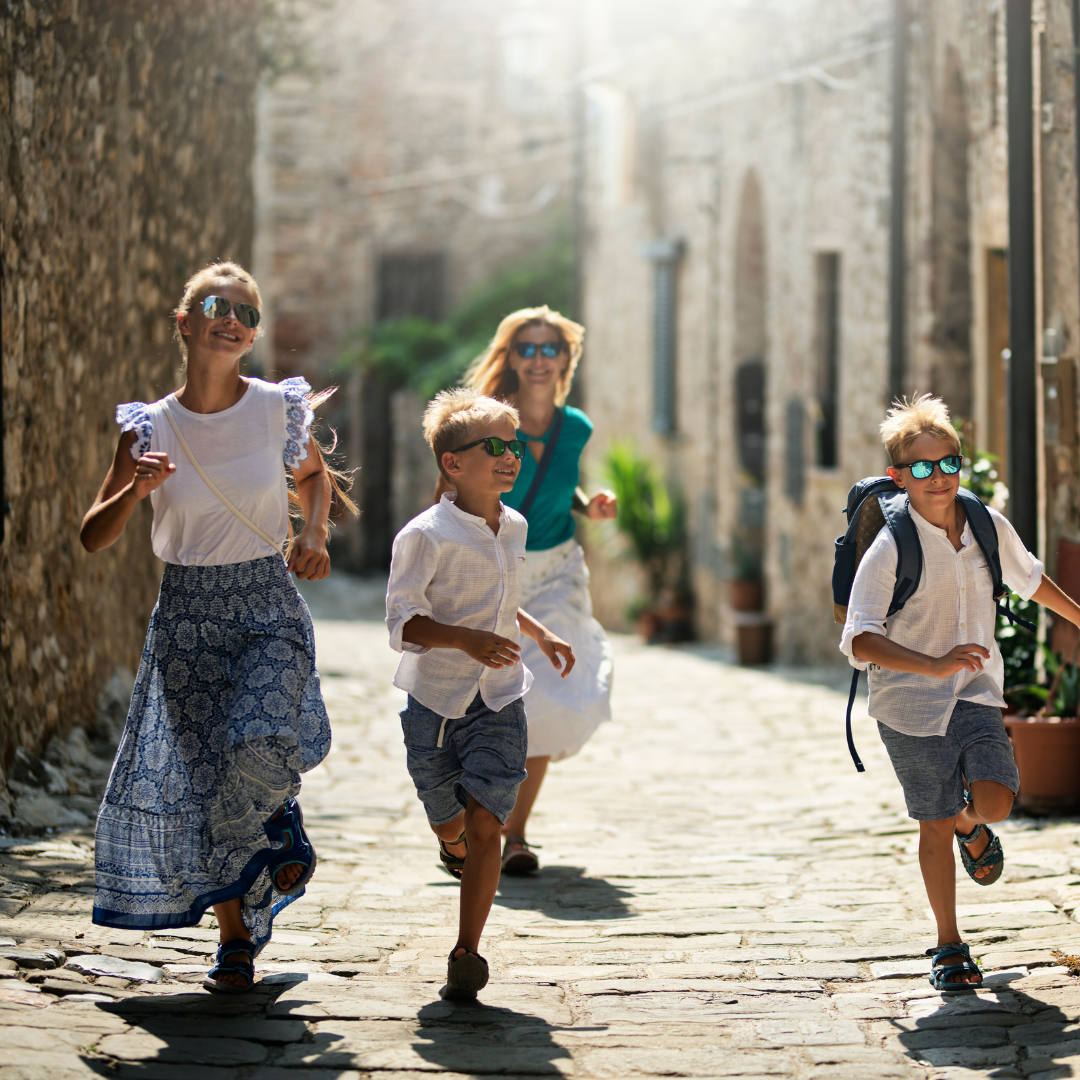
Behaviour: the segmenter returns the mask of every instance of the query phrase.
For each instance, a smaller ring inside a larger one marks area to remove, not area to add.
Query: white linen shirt
[[[886,620],[896,581],[898,546],[889,528],[884,526],[863,557],[853,583],[840,648],[856,669],[869,668],[869,714],[889,728],[913,736],[944,735],[957,699],[1004,709],[1002,658],[995,639],[996,613],[991,574],[968,522],[963,528],[960,551],[955,550],[945,531],[933,525],[911,508],[922,550],[922,571],[917,588],[904,607]],[[959,644],[977,643],[991,651],[981,671],[961,670],[946,679],[889,670],[856,658],[852,652],[852,639],[866,632],[880,634],[912,650],[939,658]],[[1041,585],[1044,565],[1027,551],[1010,522],[994,509],[988,508],[997,532],[1003,581],[1026,601]]]
[[[496,712],[526,693],[533,677],[522,662],[496,669],[489,668],[457,649],[422,647],[402,640],[404,625],[415,616],[427,616],[439,623],[492,632],[518,643],[521,637],[517,622],[528,525],[523,515],[503,505],[497,535],[482,518],[457,509],[453,492],[444,494],[440,502],[409,522],[395,538],[386,601],[387,621],[392,649],[403,653],[393,684],[439,715],[450,719],[463,717],[478,691],[489,708]]]

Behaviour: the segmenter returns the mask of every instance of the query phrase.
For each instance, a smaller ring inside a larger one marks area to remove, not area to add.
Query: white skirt
[[[613,665],[611,646],[601,626],[593,617],[588,585],[589,574],[581,547],[573,538],[545,551],[528,551],[522,578],[521,607],[544,626],[568,642],[574,650],[577,664],[565,680],[530,638],[522,636],[522,659],[535,678],[524,699],[528,722],[528,757],[550,756],[554,762],[577,754],[601,723],[610,718],[610,693]]]

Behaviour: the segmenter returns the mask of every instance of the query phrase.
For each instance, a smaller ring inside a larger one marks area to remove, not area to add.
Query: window
[[[445,257],[440,253],[387,253],[379,258],[377,270],[376,299],[376,320],[381,321],[408,316],[421,316],[437,321],[443,316],[445,308],[445,286],[446,272]]]
[[[819,253],[816,257],[816,302],[814,343],[816,412],[817,416],[815,458],[818,467],[835,468],[839,463],[839,440],[838,423],[839,401],[839,354],[840,278],[841,258],[838,253]]]
[[[672,435],[677,431],[676,385],[677,280],[677,267],[685,249],[683,240],[658,240],[644,246],[642,254],[654,264],[653,344],[653,430],[659,434]]]

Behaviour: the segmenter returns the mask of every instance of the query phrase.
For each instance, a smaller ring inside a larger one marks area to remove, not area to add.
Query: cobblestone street
[[[1080,928],[1072,918],[1080,891],[1080,822],[1016,819],[1002,826],[1006,876],[990,890],[960,882],[961,927],[988,975],[983,989],[945,998],[927,985],[925,949],[934,942],[916,859],[916,833],[866,715],[855,732],[868,772],[858,776],[846,754],[839,675],[751,671],[730,666],[705,649],[648,648],[629,637],[616,638],[615,715],[578,757],[552,768],[531,827],[544,867],[534,879],[504,879],[484,940],[493,978],[475,1006],[443,1002],[438,995],[456,928],[456,884],[437,866],[436,847],[405,769],[391,654],[372,596],[366,620],[317,620],[319,663],[336,736],[329,759],[306,778],[302,799],[320,866],[305,898],[287,909],[261,959],[256,991],[237,997],[212,996],[198,985],[217,936],[211,925],[147,935],[92,927],[92,834],[83,830],[34,840],[3,839],[0,939],[0,1077],[58,1080],[99,1074],[160,1080],[323,1080],[409,1074],[853,1078],[918,1076],[940,1078],[1080,1076],[1080,986],[1052,959],[1052,951],[1080,952]],[[312,598],[315,615],[335,613],[329,594]]]

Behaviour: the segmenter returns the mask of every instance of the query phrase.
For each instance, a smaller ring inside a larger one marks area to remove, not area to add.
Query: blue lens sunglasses
[[[516,342],[513,347],[516,353],[524,359],[530,359],[535,356],[538,350],[546,358],[552,359],[560,355],[566,347],[564,342],[546,342],[540,345],[530,342]]]
[[[943,475],[955,475],[961,468],[963,461],[963,456],[954,454],[935,461],[927,460],[921,460],[909,463],[895,465],[894,468],[900,469],[907,468],[911,470],[912,477],[918,479],[927,479],[933,474],[934,466],[937,465]]]

